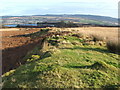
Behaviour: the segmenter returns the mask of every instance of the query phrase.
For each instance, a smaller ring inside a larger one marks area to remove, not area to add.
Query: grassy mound
[[[119,74],[118,76],[118,71],[120,67],[118,64],[119,59],[117,54],[110,53],[105,46],[85,44],[86,40],[83,38],[70,35],[65,35],[67,36],[57,36],[49,37],[45,42],[45,43],[42,48],[38,48],[40,47],[38,46],[32,51],[28,53],[24,59],[28,62],[24,65],[23,65],[16,69],[6,73],[2,76],[4,82],[3,87],[6,88],[100,88],[109,86],[110,87],[118,88],[120,84],[119,82],[120,78]]]

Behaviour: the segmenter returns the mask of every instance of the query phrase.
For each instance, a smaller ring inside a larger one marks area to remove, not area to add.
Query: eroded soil
[[[40,43],[40,42],[42,38],[39,38],[33,39],[29,37],[17,37],[17,35],[21,35],[28,34],[36,32],[40,30],[41,29],[37,28],[35,29],[31,29],[27,31],[26,30],[16,31],[1,31],[0,33],[2,33],[2,48],[1,46],[2,52],[2,73],[4,73],[19,66],[20,65],[22,65],[20,64],[25,62],[23,61],[21,61],[23,57],[27,54],[27,52],[31,50],[39,43]]]

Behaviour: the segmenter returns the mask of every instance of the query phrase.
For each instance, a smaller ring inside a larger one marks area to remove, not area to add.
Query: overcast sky
[[[118,1],[120,0],[1,0],[0,3],[0,15],[33,15],[50,14],[83,14],[96,15],[109,16],[114,17],[118,17]]]

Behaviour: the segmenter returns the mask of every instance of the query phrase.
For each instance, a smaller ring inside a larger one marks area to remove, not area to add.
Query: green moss
[[[65,38],[71,42],[76,41],[83,42],[85,40],[81,39],[80,39],[76,37],[70,36],[66,36]]]
[[[27,60],[28,62],[35,61],[33,60],[38,60],[40,57],[40,55],[33,55],[28,59]]]

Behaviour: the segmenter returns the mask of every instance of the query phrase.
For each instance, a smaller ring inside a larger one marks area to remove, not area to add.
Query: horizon
[[[38,16],[51,15],[57,15],[55,16],[60,15],[83,15],[88,16],[86,15],[92,16],[105,17],[115,18],[118,19],[118,17],[107,16],[99,15],[86,14],[42,14],[36,15],[32,14],[34,15],[6,15],[0,16],[1,17],[6,16],[10,17],[9,16],[15,17],[13,16],[17,17],[15,16],[19,17],[26,16]]]
[[[73,14],[90,15],[105,16],[107,17],[118,18],[118,0],[114,1],[115,0],[100,0],[102,1],[96,0],[91,0],[93,1],[86,0],[82,1],[84,0],[65,0],[67,1],[61,0],[56,1],[54,0],[49,1],[47,0],[42,1],[36,0],[32,1],[26,0],[17,1],[13,0],[2,0],[0,4],[1,6],[0,12],[1,10],[1,16],[26,16],[43,15],[49,14],[56,15],[60,15],[67,14],[65,15]]]

